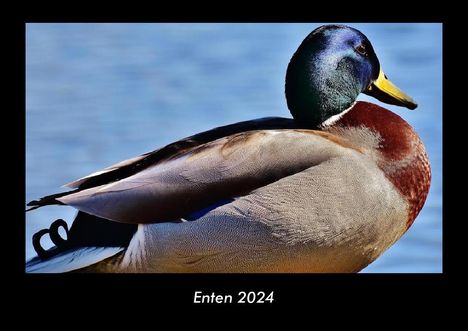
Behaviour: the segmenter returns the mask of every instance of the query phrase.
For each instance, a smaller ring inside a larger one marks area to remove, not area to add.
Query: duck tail
[[[77,189],[75,190],[58,193],[46,196],[43,197],[38,200],[33,200],[27,203],[27,207],[28,206],[32,207],[27,209],[26,208],[26,212],[48,205],[63,205],[65,204],[61,202],[56,199],[70,194],[75,193],[79,190]]]
[[[26,263],[26,272],[37,273],[56,273],[76,271],[91,272],[110,272],[114,271],[130,241],[137,229],[137,225],[131,224],[118,223],[79,211],[70,229],[65,221],[61,219],[56,220],[51,224],[50,228],[41,230],[33,235],[33,245],[38,256],[31,259]],[[42,247],[40,241],[43,235],[49,235],[51,240],[56,246],[46,250]],[[58,232],[61,227],[67,235],[66,239],[62,238]]]

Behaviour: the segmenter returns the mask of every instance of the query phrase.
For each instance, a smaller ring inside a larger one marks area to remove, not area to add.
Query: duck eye
[[[368,54],[366,48],[363,44],[360,44],[360,45],[356,47],[356,51],[360,54],[366,57],[368,56]]]

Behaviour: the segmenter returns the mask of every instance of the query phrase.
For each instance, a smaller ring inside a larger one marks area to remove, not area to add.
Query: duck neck
[[[360,146],[369,150],[377,156],[377,163],[386,176],[399,191],[408,203],[409,207],[407,226],[409,228],[424,205],[429,190],[431,179],[431,171],[428,157],[423,144],[419,137],[410,125],[400,117],[392,112],[374,104],[365,102],[357,102],[354,107],[340,118],[326,130],[345,136],[352,141],[364,142],[369,146]],[[363,131],[367,132],[373,139],[366,136]]]

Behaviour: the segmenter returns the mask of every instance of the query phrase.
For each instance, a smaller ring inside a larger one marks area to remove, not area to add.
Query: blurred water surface
[[[149,151],[186,136],[224,124],[268,116],[290,117],[284,97],[284,76],[289,59],[307,34],[321,24],[27,24],[26,34],[26,201],[62,190],[61,185],[116,162]],[[417,100],[419,107],[415,112],[389,105],[385,106],[405,118],[417,131],[427,147],[433,172],[432,186],[424,208],[411,228],[399,241],[362,272],[442,272],[442,24],[349,24],[365,33],[371,41],[385,71],[392,81]],[[26,214],[26,259],[35,256],[31,241],[33,233],[49,225],[52,220],[63,218],[70,223],[76,213],[72,207],[47,207]],[[380,103],[361,95],[360,99]]]

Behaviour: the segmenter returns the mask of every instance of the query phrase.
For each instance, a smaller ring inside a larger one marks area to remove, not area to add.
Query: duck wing
[[[130,159],[125,160],[64,185],[76,190],[49,195],[36,200],[31,201],[27,205],[31,207],[27,211],[35,209],[46,205],[63,204],[57,198],[86,189],[114,182],[134,175],[145,169],[175,157],[183,153],[200,145],[234,134],[256,130],[299,128],[297,124],[293,119],[274,117],[268,117],[254,120],[246,121],[241,122],[219,127],[185,138],[161,148]]]
[[[352,151],[356,152],[355,148],[337,136],[321,131],[298,129],[270,129],[249,131],[233,134],[202,144],[181,150],[125,178],[106,184],[74,192],[56,199],[61,203],[72,206],[83,212],[107,219],[125,223],[157,223],[181,218],[224,199],[240,197],[256,189],[319,164]]]
[[[278,129],[299,128],[294,120],[285,118],[275,117],[268,117],[259,119],[241,122],[219,127],[185,138],[161,148],[130,159],[125,160],[101,170],[64,185],[66,187],[77,189],[84,189],[101,185],[125,178],[137,173],[144,169],[164,161],[175,157],[188,150],[211,141],[234,134],[256,130]]]

